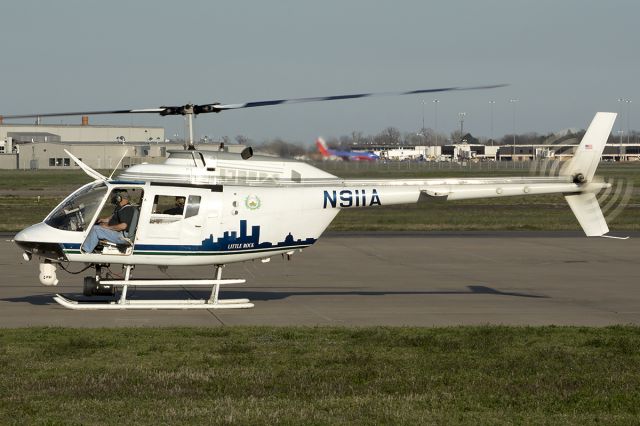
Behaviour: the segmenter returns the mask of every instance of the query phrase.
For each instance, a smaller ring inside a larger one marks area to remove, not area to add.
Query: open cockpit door
[[[140,219],[140,207],[144,199],[144,191],[142,187],[129,185],[124,186],[114,185],[102,201],[101,208],[95,219],[95,223],[88,227],[82,247],[85,252],[107,255],[132,255]],[[122,223],[126,223],[126,228],[121,230],[114,230],[113,227]]]

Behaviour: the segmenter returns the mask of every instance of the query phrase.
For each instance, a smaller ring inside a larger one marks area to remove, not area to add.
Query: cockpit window
[[[107,186],[101,182],[83,188],[72,194],[66,199],[46,218],[45,223],[55,228],[70,231],[83,231],[92,225],[92,221],[95,214],[105,196],[107,191]]]

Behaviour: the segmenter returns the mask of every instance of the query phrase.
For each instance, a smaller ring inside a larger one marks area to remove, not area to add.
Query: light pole
[[[493,138],[494,112],[494,108],[495,100],[491,100],[489,101],[490,109],[490,132],[491,144],[493,147]]]
[[[425,100],[422,100],[422,125],[421,132],[423,135],[424,137],[425,121]]]
[[[630,105],[632,101],[633,100],[628,99],[625,99],[624,102],[626,103],[627,107],[626,115],[627,133],[627,144],[631,143],[630,142]]]
[[[618,130],[618,134],[620,135],[619,144],[619,161],[622,162],[622,140],[624,131],[622,130]]]
[[[631,135],[630,128],[630,105],[632,101],[629,99],[627,99],[627,144],[631,143],[630,142],[630,133]]]
[[[515,159],[516,141],[516,103],[520,100],[516,98],[517,99],[511,99],[510,98],[509,103],[511,103],[513,107],[513,146],[512,161],[516,160]]]
[[[463,127],[464,121],[464,117],[465,117],[467,113],[465,112],[461,112],[457,115],[459,115],[460,123],[460,141],[462,142],[464,135]]]
[[[627,140],[627,144],[631,143],[630,142],[630,127],[629,123],[630,117],[630,105],[632,101],[627,98],[618,98],[618,103],[626,103],[626,108]],[[622,161],[622,130],[620,130],[621,135],[620,138],[620,161]],[[620,128],[622,128],[622,120],[620,120]],[[622,104],[620,108],[620,112],[622,115]]]
[[[441,102],[437,99],[433,100],[435,112],[435,118],[434,122],[435,130],[435,144],[437,147],[438,143],[438,103]]]

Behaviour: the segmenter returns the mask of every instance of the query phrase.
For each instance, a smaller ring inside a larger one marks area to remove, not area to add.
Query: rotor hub
[[[162,106],[162,111],[158,112],[161,116],[176,115],[187,115],[189,114],[196,115],[204,113],[218,113],[222,110],[216,106],[221,104],[220,103],[197,105],[189,103],[182,106]]]

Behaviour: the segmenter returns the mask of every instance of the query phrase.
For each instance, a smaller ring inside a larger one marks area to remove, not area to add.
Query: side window
[[[200,196],[191,195],[187,197],[183,196],[167,195],[156,195],[154,198],[153,208],[150,220],[150,223],[171,223],[179,221],[185,218],[196,216],[198,214],[201,200]]]
[[[179,221],[183,218],[185,208],[186,196],[166,195],[156,195],[154,198],[153,208],[150,220],[150,223],[171,223]]]
[[[188,198],[188,202],[187,204],[185,218],[187,218],[195,216],[198,214],[200,205],[201,198],[200,196],[196,196],[190,195]]]
[[[177,216],[182,216],[184,208],[185,200],[185,196],[174,196],[156,195],[154,199],[153,214],[163,214]]]

